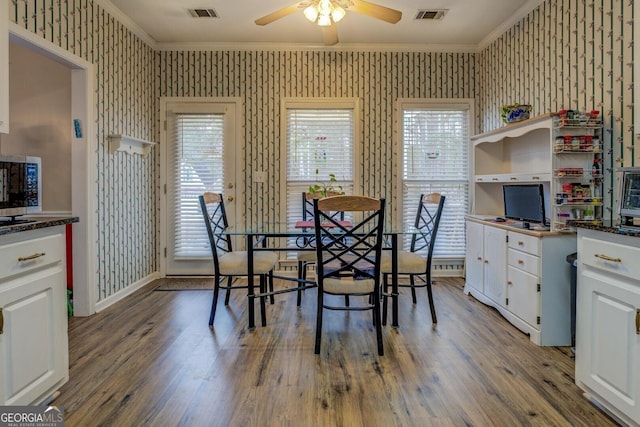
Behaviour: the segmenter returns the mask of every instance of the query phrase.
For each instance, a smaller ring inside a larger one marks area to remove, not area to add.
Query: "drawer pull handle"
[[[524,261],[522,260],[518,260],[518,264],[522,265],[523,263],[524,265]]]
[[[24,262],[29,261],[42,257],[46,255],[45,253],[35,253],[35,254],[25,257],[20,257],[18,258],[18,262]]]
[[[478,260],[482,260],[482,257],[477,257]]]
[[[2,308],[0,308],[0,334],[3,334],[4,320]]]
[[[636,316],[635,320],[636,326],[636,334],[639,335],[640,335],[640,309],[636,309]],[[0,324],[0,334],[1,332],[1,322]],[[1,310],[0,313],[1,315]]]
[[[621,263],[622,262],[621,258],[615,258],[602,254],[594,254],[595,257],[608,261],[617,263]]]
[[[513,282],[512,281],[508,281],[507,284],[509,285],[513,285]]]
[[[524,244],[524,242],[522,241],[518,241],[518,245],[521,246],[525,245]]]

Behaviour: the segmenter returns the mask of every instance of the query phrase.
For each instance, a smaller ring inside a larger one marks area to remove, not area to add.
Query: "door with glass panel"
[[[209,103],[167,102],[165,111],[166,125],[164,142],[166,187],[164,201],[164,239],[165,272],[167,276],[186,275],[209,275],[213,273],[211,251],[199,204],[198,197],[205,192],[223,193],[229,225],[234,226],[236,215],[236,196],[235,115],[235,104]]]

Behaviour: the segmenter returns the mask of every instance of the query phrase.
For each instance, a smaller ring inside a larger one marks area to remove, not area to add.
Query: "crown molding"
[[[504,22],[478,43],[477,51],[482,51],[506,32],[513,27],[521,20],[542,4],[546,0],[528,0],[525,4],[518,9],[510,18],[509,20]]]
[[[439,52],[462,53],[474,53],[478,51],[477,46],[471,45],[417,44],[376,44],[348,43],[331,46],[320,44],[282,43],[270,43],[266,42],[258,43],[225,43],[204,42],[200,43],[156,43],[155,49],[159,51],[304,51],[369,52]]]
[[[155,50],[158,43],[137,24],[125,14],[109,0],[94,0],[97,4],[107,11],[111,15],[150,47]]]

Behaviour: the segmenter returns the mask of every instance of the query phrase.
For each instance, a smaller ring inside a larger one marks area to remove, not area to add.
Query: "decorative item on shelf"
[[[504,122],[508,124],[518,122],[524,120],[529,119],[532,107],[531,105],[514,103],[515,104],[505,105],[501,107],[501,116]]]

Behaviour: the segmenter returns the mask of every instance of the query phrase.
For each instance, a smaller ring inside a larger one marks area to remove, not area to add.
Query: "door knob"
[[[230,189],[234,188],[234,184],[233,183],[229,183],[228,186],[229,190]]]
[[[232,196],[228,196],[227,200],[230,202],[232,202],[234,199],[234,197]]]

